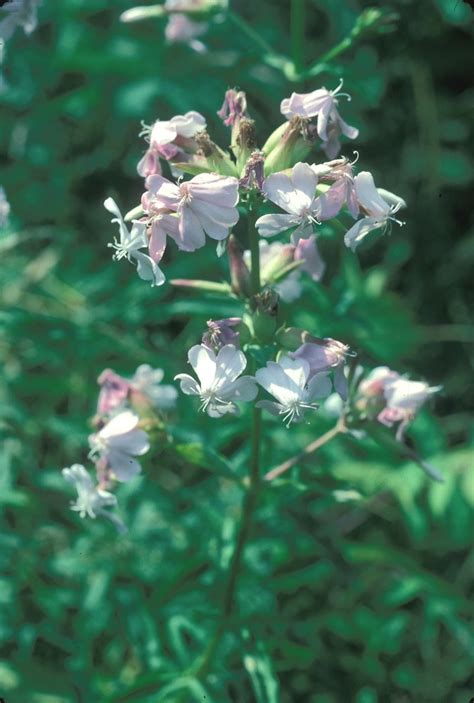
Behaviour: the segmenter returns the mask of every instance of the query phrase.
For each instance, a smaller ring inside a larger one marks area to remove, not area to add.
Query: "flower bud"
[[[207,330],[202,337],[202,344],[211,350],[216,353],[225,345],[231,344],[238,348],[240,347],[240,332],[239,327],[243,321],[238,317],[228,318],[218,320],[209,320],[207,323]]]
[[[310,152],[312,147],[311,133],[308,128],[309,124],[308,120],[304,118],[296,116],[287,123],[282,135],[274,147],[267,152],[269,146],[265,145],[263,150],[266,155],[265,164],[265,175],[284,170],[291,167],[296,163],[300,161],[304,161]],[[273,140],[269,143],[273,144]]]
[[[255,121],[248,118],[242,118],[240,122],[238,130],[232,145],[232,149],[237,160],[237,169],[240,174],[246,163],[257,146],[257,139],[256,134]]]
[[[209,170],[224,175],[237,176],[235,165],[230,158],[229,155],[210,139],[207,131],[203,131],[197,134],[195,138],[198,150],[197,154],[206,160]]]
[[[252,315],[252,325],[255,337],[263,343],[267,343],[272,341],[277,327],[277,318],[279,307],[279,296],[273,289],[266,289],[254,297],[252,301],[254,307],[254,311]]]
[[[237,240],[234,235],[230,235],[228,241],[227,248],[229,259],[231,281],[232,289],[237,296],[249,298],[251,294],[251,285],[250,272],[243,258],[243,252]]]

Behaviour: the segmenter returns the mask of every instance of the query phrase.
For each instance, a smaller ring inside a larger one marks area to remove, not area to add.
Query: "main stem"
[[[243,553],[250,533],[253,514],[257,504],[259,491],[261,483],[260,474],[261,409],[254,406],[253,410],[251,451],[247,491],[243,500],[241,520],[235,548],[233,553],[222,601],[222,613],[221,620],[212,639],[193,672],[197,678],[203,678],[208,672],[221,638],[225,630],[233,611],[239,575],[241,570]],[[251,277],[252,293],[256,296],[260,291],[260,262],[259,239],[255,227],[255,216],[253,211],[252,204],[249,205],[248,224],[249,245],[251,256]]]

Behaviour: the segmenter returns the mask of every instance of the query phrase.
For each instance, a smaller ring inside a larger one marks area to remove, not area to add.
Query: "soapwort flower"
[[[259,385],[263,387],[276,401],[263,400],[258,402],[257,406],[266,410],[275,415],[281,416],[288,428],[292,422],[302,422],[307,410],[316,410],[319,406],[314,401],[318,398],[327,397],[331,392],[331,383],[326,374],[318,374],[310,378],[310,367],[307,361],[303,359],[292,359],[288,356],[284,356],[277,362],[269,361],[265,368],[257,370],[255,377]]]
[[[155,212],[159,215],[169,212],[176,212],[179,218],[176,230],[168,232],[175,240],[179,248],[186,251],[193,251],[205,245],[205,234],[214,239],[220,241],[228,237],[230,229],[237,223],[239,216],[237,205],[239,199],[237,178],[230,176],[223,176],[212,173],[202,173],[187,181],[182,181],[178,186],[160,175],[154,175],[147,178],[146,183],[147,191],[141,200],[146,212]]]
[[[262,190],[267,199],[279,206],[286,214],[269,214],[261,216],[256,222],[256,227],[262,237],[272,237],[294,226],[292,241],[296,244],[300,238],[308,238],[312,232],[314,223],[319,225],[325,214],[321,207],[321,202],[316,195],[317,176],[308,164],[299,162],[291,169],[291,176],[283,172],[271,174],[265,179]]]
[[[294,352],[289,353],[290,358],[297,359],[303,359],[309,364],[310,372],[309,378],[321,373],[333,372],[334,386],[336,391],[344,401],[347,399],[347,380],[344,371],[347,356],[352,355],[348,346],[337,340],[330,338],[326,338],[315,342],[308,342],[303,344]]]
[[[113,257],[116,261],[126,258],[131,263],[135,262],[137,267],[137,273],[143,280],[150,281],[152,286],[158,286],[163,284],[165,280],[165,276],[154,260],[148,255],[140,251],[142,249],[148,246],[148,240],[146,232],[147,227],[147,223],[142,221],[133,220],[131,232],[125,223],[118,207],[112,198],[107,198],[104,203],[104,207],[115,216],[111,221],[119,224],[119,239],[115,238],[113,243],[107,245],[115,250]]]
[[[168,161],[172,160],[187,161],[189,152],[193,153],[196,149],[194,138],[198,133],[206,129],[206,120],[201,114],[195,111],[190,111],[183,115],[177,115],[168,120],[158,120],[151,126],[144,126],[140,136],[145,136],[149,141],[150,146],[136,167],[139,174],[144,177],[155,174],[161,174],[160,157]]]
[[[231,344],[238,348],[240,334],[236,328],[241,324],[242,320],[239,316],[217,320],[211,320],[207,321],[207,331],[203,334],[202,341],[203,345],[212,351],[217,353],[223,346]]]
[[[71,467],[62,469],[63,478],[67,481],[75,486],[77,493],[77,500],[71,504],[71,509],[78,512],[81,518],[88,516],[95,519],[98,514],[104,514],[103,508],[107,506],[117,506],[117,501],[116,496],[109,492],[104,490],[94,483],[90,475],[83,465],[74,463]]]
[[[207,412],[210,417],[220,417],[227,413],[238,413],[235,401],[252,401],[258,393],[254,378],[250,376],[241,376],[246,367],[247,363],[245,355],[233,345],[229,344],[221,348],[217,355],[205,345],[195,345],[189,350],[188,359],[198,378],[199,382],[187,374],[178,374],[174,379],[180,381],[181,391],[187,395],[198,395],[201,401],[201,410]]]
[[[108,421],[106,425],[96,433],[89,436],[90,449],[89,458],[104,460],[117,480],[123,482],[128,481],[140,472],[141,468],[134,456],[141,456],[149,450],[150,446],[148,435],[144,430],[138,428],[139,417],[129,410],[125,410]]]
[[[317,116],[317,134],[323,142],[322,146],[329,158],[335,158],[339,152],[340,146],[339,136],[343,134],[351,139],[357,138],[360,130],[347,124],[340,116],[337,107],[339,98],[344,96],[350,100],[350,96],[340,92],[343,84],[342,79],[336,89],[329,91],[324,87],[307,94],[292,93],[292,95],[281,102],[281,113],[289,120],[296,116],[309,119]]]
[[[381,228],[385,230],[391,221],[395,222],[400,226],[405,223],[393,217],[398,210],[407,205],[403,199],[386,191],[382,191],[386,197],[383,197],[375,186],[372,174],[366,171],[362,171],[354,177],[355,189],[359,205],[366,215],[357,221],[345,234],[344,243],[354,251],[357,246],[370,231]]]

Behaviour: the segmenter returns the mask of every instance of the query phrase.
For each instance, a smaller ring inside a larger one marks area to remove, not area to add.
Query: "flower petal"
[[[269,214],[261,216],[257,221],[255,225],[261,237],[272,237],[288,229],[296,224],[294,221],[294,216],[281,214]]]
[[[215,354],[209,349],[203,345],[195,345],[188,351],[188,358],[189,362],[198,376],[202,390],[208,390],[214,381],[216,376],[217,367]]]
[[[380,195],[375,186],[373,177],[371,172],[363,171],[355,176],[354,181],[357,195],[359,202],[369,215],[375,217],[387,216],[390,211],[390,206]]]

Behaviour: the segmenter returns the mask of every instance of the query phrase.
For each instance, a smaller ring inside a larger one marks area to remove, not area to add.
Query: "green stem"
[[[258,497],[261,484],[260,469],[261,419],[261,410],[255,406],[253,410],[251,451],[247,491],[243,500],[240,525],[236,543],[231,561],[222,601],[222,613],[220,622],[211,641],[191,673],[197,678],[204,678],[208,672],[214,656],[234,610],[234,603],[244,550],[250,533],[253,515],[258,501]],[[251,277],[252,291],[254,295],[260,293],[260,263],[259,238],[255,228],[255,215],[250,202],[248,218],[249,244],[251,255]]]
[[[266,42],[256,30],[241,17],[237,14],[228,9],[227,14],[228,19],[232,22],[256,45],[265,53],[271,55],[275,54],[274,50],[271,45]]]
[[[297,76],[301,75],[304,71],[305,39],[305,0],[292,0],[291,5],[291,16],[290,20],[291,30],[291,35],[292,57],[295,73]]]

